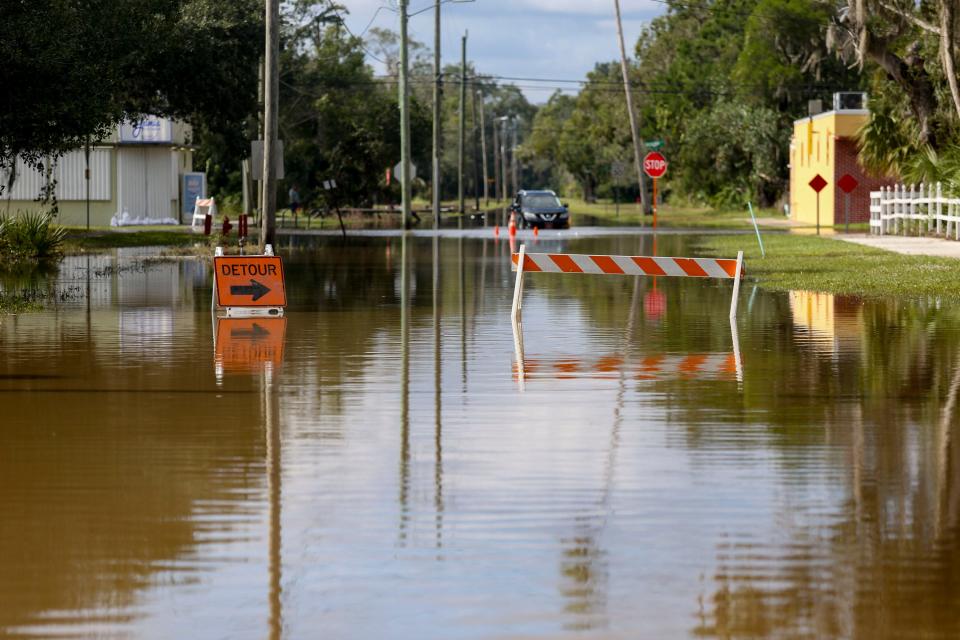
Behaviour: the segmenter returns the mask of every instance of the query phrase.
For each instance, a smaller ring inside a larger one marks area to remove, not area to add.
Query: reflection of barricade
[[[589,378],[598,379],[618,379],[622,376],[632,380],[699,379],[738,380],[738,364],[736,353],[704,353],[683,355],[675,354],[657,354],[629,360],[617,355],[587,359],[574,356],[545,359],[536,357],[524,358],[522,374],[528,379],[546,378],[557,379]],[[514,377],[518,378],[521,373],[519,361],[514,366]]]
[[[742,381],[742,369],[736,323],[736,314],[740,281],[743,273],[743,251],[738,252],[737,259],[596,255],[560,254],[526,254],[524,245],[520,245],[520,252],[512,254],[512,265],[517,274],[511,315],[517,364],[516,374],[522,389],[524,377],[529,370],[525,363],[521,317],[524,274],[528,271],[554,273],[568,273],[633,276],[715,278],[733,280],[733,288],[729,317],[734,350],[733,356],[733,370],[738,381]],[[705,356],[694,356],[683,357],[678,365],[698,370],[697,359]],[[628,328],[632,325],[632,320],[627,323]],[[656,313],[662,312],[662,306]]]
[[[657,276],[732,279],[734,283],[730,312],[731,320],[736,316],[737,298],[743,265],[743,253],[739,251],[736,259],[631,256],[525,253],[525,246],[521,244],[519,253],[512,254],[513,269],[517,271],[512,316],[516,326],[522,305],[523,280],[525,272],[572,273],[610,275]]]

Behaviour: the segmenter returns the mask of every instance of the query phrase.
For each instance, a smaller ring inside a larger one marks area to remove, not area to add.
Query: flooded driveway
[[[509,318],[513,283],[506,241],[452,235],[433,237],[284,238],[289,305],[285,319],[216,323],[210,315],[210,266],[194,259],[143,265],[109,256],[67,258],[55,286],[60,303],[43,312],[0,319],[0,635],[177,638],[552,638],[959,637],[960,633],[960,474],[956,408],[960,382],[960,308],[933,300],[871,302],[814,293],[767,294],[747,283],[741,290],[738,346],[727,319],[731,288],[728,281],[530,274],[525,282],[523,367],[518,366]],[[541,239],[537,250],[650,256],[654,237],[609,235]],[[659,255],[687,255],[691,237],[660,236]]]

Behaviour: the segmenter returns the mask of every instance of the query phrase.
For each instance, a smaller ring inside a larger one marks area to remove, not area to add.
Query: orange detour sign
[[[287,319],[283,317],[259,317],[255,318],[218,318],[216,325],[215,363],[219,371],[255,371],[268,364],[277,368],[283,363],[284,343]]]
[[[280,256],[262,255],[253,256],[214,256],[214,267],[216,286],[216,303],[222,307],[286,307],[285,285],[282,262]]]

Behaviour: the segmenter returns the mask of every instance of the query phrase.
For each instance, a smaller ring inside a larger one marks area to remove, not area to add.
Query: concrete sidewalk
[[[862,245],[881,249],[907,255],[922,255],[955,258],[960,259],[960,242],[940,238],[918,237],[910,237],[887,235],[882,236],[866,234],[834,234],[833,238]]]

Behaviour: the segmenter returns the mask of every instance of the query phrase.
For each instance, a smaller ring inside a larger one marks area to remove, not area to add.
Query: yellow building
[[[867,222],[869,218],[869,192],[892,183],[892,178],[867,175],[857,160],[856,134],[869,118],[865,93],[839,93],[834,95],[834,109],[795,121],[790,148],[790,187],[789,194],[790,216],[792,220],[809,224],[817,224],[817,192],[809,185],[816,175],[821,176],[826,183],[819,195],[820,225],[829,226],[845,223],[845,193],[837,185],[843,176],[849,174],[859,184],[850,194],[850,222]]]

